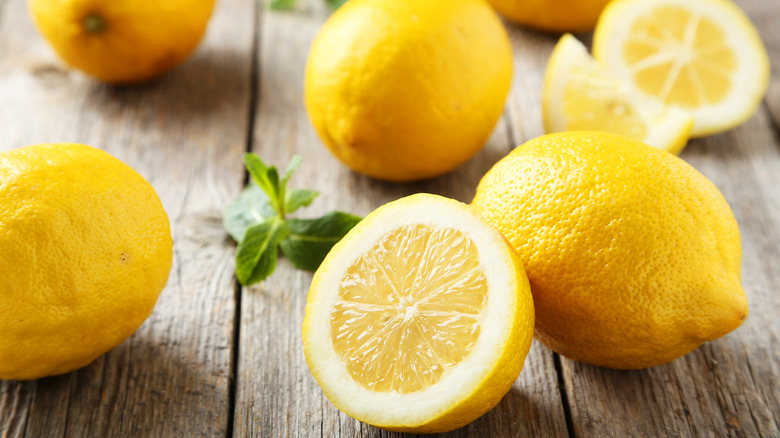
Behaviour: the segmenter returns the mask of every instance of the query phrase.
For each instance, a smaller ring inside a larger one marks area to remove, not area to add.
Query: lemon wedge
[[[533,304],[527,277],[517,255],[502,235],[465,204],[435,195],[418,194],[387,204],[367,216],[334,247],[315,274],[310,288],[303,328],[304,353],[311,372],[333,405],[358,420],[389,430],[422,433],[444,432],[463,426],[493,408],[516,381],[531,344],[534,322]]]
[[[618,80],[589,55],[585,46],[570,34],[565,34],[558,42],[551,55],[546,69],[542,101],[544,125],[547,133],[567,131],[602,131],[629,137],[666,151],[677,154],[683,149],[689,137],[693,121],[685,112],[674,108],[668,108],[657,100],[640,95]]]
[[[741,124],[754,114],[767,90],[769,78],[769,62],[766,50],[755,28],[747,16],[733,2],[725,0],[618,0],[610,3],[601,15],[594,34],[593,54],[605,67],[637,91],[660,99],[667,104],[682,108],[695,119],[691,136],[698,137],[725,131]]]

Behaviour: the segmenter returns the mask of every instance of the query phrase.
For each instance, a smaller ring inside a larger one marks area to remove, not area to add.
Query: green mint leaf
[[[354,215],[337,211],[333,211],[318,219],[288,219],[289,234],[281,243],[282,250],[286,256],[296,268],[313,271],[317,269],[333,246],[363,218]]]
[[[246,231],[243,239],[238,246],[236,256],[236,275],[240,283],[245,286],[258,283],[272,274],[276,267],[279,242],[283,240],[289,232],[286,222],[277,216],[270,220],[250,227]]]
[[[223,217],[223,226],[232,238],[237,242],[242,242],[246,231],[249,227],[263,222],[271,218],[276,214],[266,193],[262,190],[252,181],[242,192],[239,196],[226,207]]]
[[[312,190],[295,189],[285,193],[285,200],[284,211],[287,213],[292,213],[302,207],[310,205],[313,200],[319,195],[319,192]]]
[[[269,168],[256,154],[246,153],[243,158],[246,167],[252,179],[271,199],[274,196],[276,192],[268,176]]]
[[[282,203],[283,195],[280,195],[280,188],[278,172],[275,166],[267,166],[256,154],[248,153],[244,155],[244,162],[250,175],[257,185],[267,194],[271,204],[276,212],[281,215],[284,213],[279,209],[284,206]]]
[[[302,163],[302,155],[297,154],[293,156],[285,171],[282,181],[282,186],[286,186],[286,185],[290,178]]]
[[[272,0],[269,6],[271,10],[289,10],[293,8],[297,4],[298,0]]]
[[[239,243],[236,252],[236,277],[242,285],[251,285],[264,280],[275,271],[280,247],[296,268],[310,270],[316,270],[334,245],[362,219],[358,216],[336,211],[317,219],[286,219],[284,214],[293,212],[302,207],[310,205],[319,193],[313,190],[297,189],[287,190],[287,184],[302,162],[302,156],[294,155],[281,178],[275,166],[266,165],[257,154],[248,153],[242,158],[251,177],[250,182],[238,197],[226,207],[223,218],[223,224],[228,233]]]
[[[348,0],[325,0],[329,7],[330,7],[334,10],[338,9],[338,8],[344,4]]]
[[[288,200],[287,188],[287,184],[290,178],[300,165],[302,161],[302,156],[296,154],[291,160],[287,167],[280,183],[279,184],[279,192],[278,198],[280,205],[277,206],[277,210],[282,217],[287,214],[292,212],[295,208],[292,210],[287,209],[288,205],[287,198]]]
[[[267,176],[273,191],[274,195],[270,197],[271,203],[275,211],[280,215],[278,216],[284,217],[283,204],[284,197],[283,188],[280,188],[280,183],[278,174],[277,170],[273,165],[268,168]]]

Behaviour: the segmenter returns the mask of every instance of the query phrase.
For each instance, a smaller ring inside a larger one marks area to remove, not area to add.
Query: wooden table
[[[155,82],[135,87],[104,86],[64,67],[32,27],[24,0],[0,0],[0,151],[40,142],[81,142],[100,147],[134,167],[156,187],[173,224],[175,257],[171,276],[152,316],[131,338],[84,369],[66,375],[27,382],[0,381],[0,437],[217,436],[400,436],[357,422],[331,406],[305,366],[300,335],[307,290],[312,273],[294,270],[285,259],[270,279],[256,287],[240,288],[234,277],[234,246],[221,227],[221,212],[247,181],[240,157],[248,149],[283,167],[295,152],[306,159],[291,185],[321,190],[322,196],[300,214],[310,218],[335,208],[363,215],[384,203],[415,192],[432,192],[469,202],[481,175],[515,146],[543,133],[540,112],[540,91],[545,64],[557,37],[508,25],[515,52],[514,82],[505,113],[484,150],[455,172],[430,181],[403,185],[383,183],[350,172],[323,148],[308,121],[302,98],[303,72],[309,44],[328,14],[322,0],[303,0],[295,12],[277,13],[248,0],[220,0],[203,45],[188,62]],[[743,237],[743,283],[750,302],[750,316],[738,330],[667,365],[640,371],[615,371],[573,362],[535,342],[519,380],[496,408],[472,424],[446,436],[599,436],[780,436],[780,139],[780,0],[739,0],[759,29],[772,58],[773,72],[769,94],[758,113],[739,129],[691,142],[681,156],[718,185],[736,214]]]

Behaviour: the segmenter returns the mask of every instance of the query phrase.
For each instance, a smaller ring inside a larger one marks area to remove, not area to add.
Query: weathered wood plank
[[[386,201],[424,190],[469,202],[480,176],[514,146],[542,133],[539,95],[546,58],[557,38],[508,25],[515,50],[515,78],[506,113],[487,146],[478,156],[448,176],[414,184],[387,184],[353,174],[329,155],[310,127],[302,102],[302,74],[309,43],[328,13],[320,0],[308,0],[294,13],[257,12],[249,2],[221,0],[207,39],[195,58],[158,82],[135,88],[103,87],[60,67],[31,28],[23,0],[0,1],[0,150],[42,141],[80,141],[102,147],[137,169],[157,187],[174,225],[176,259],[171,279],[151,319],[128,341],[79,372],[33,382],[0,382],[0,436],[224,435],[233,420],[235,436],[397,436],[357,422],[335,409],[321,392],[305,366],[299,335],[310,274],[296,271],[283,259],[275,275],[261,286],[240,290],[238,373],[235,415],[228,419],[229,374],[235,311],[232,254],[217,219],[225,203],[237,194],[243,176],[240,160],[249,126],[252,31],[259,16],[260,30],[258,94],[252,150],[282,167],[295,152],[306,158],[292,185],[321,189],[322,196],[300,216],[314,216],[336,208],[364,215]],[[642,371],[613,371],[559,359],[573,434],[581,436],[780,436],[780,358],[777,351],[780,274],[780,145],[772,127],[780,113],[780,40],[773,22],[780,14],[777,1],[742,0],[769,49],[774,69],[766,109],[736,131],[691,143],[682,156],[718,185],[734,209],[743,233],[743,283],[749,295],[751,315],[741,329],[669,365]],[[536,342],[517,383],[496,409],[474,423],[447,436],[567,436],[566,418],[555,368],[556,355]]]
[[[229,383],[232,355],[234,308],[233,250],[222,234],[219,218],[226,202],[238,193],[243,180],[240,156],[246,146],[249,118],[250,63],[254,5],[240,0],[220,0],[204,43],[192,60],[155,82],[135,87],[111,87],[98,84],[62,66],[33,29],[24,0],[14,0],[3,3],[0,31],[0,151],[37,142],[78,141],[105,149],[143,174],[155,187],[172,221],[175,253],[172,274],[152,316],[131,338],[84,369],[67,375],[30,382],[0,382],[0,432],[9,436],[223,436],[229,428]]]
[[[529,140],[545,133],[542,118],[541,95],[544,78],[544,73],[549,55],[558,39],[557,35],[547,34],[525,28],[507,21],[506,26],[513,44],[514,58],[514,69],[513,88],[507,102],[507,120],[512,137],[512,146],[515,147]]]
[[[780,427],[777,418],[780,411],[777,340],[780,336],[777,317],[780,301],[776,293],[780,284],[780,254],[779,213],[780,195],[775,188],[780,186],[780,147],[765,109],[761,108],[755,117],[739,128],[713,137],[691,141],[681,156],[713,181],[721,190],[735,212],[743,236],[743,284],[748,295],[751,314],[741,328],[723,338],[706,344],[692,353],[667,365],[641,371],[618,371],[599,368],[563,359],[563,368],[575,436],[780,436]],[[778,15],[776,2],[750,1],[740,2],[751,16],[760,26],[774,63],[780,58],[776,37],[771,41],[774,30],[764,33]],[[777,73],[773,77],[773,87],[777,87]],[[771,96],[767,104],[773,105]]]
[[[746,124],[734,130],[709,139],[711,149],[690,161],[719,186],[734,210],[742,232],[743,244],[743,284],[748,294],[751,315],[737,334],[739,363],[733,368],[721,363],[725,376],[716,382],[720,404],[726,406],[733,421],[729,421],[739,435],[752,436],[754,430],[760,436],[780,436],[780,354],[777,349],[780,332],[777,316],[780,312],[780,296],[776,293],[780,288],[780,213],[780,130],[780,31],[775,23],[780,14],[780,3],[757,0],[739,0],[740,4],[756,25],[769,53],[772,70],[766,105]]]
[[[780,29],[777,25],[777,21],[780,16],[780,2],[761,0],[741,0],[737,2],[744,9],[756,26],[769,54],[771,66],[771,75],[769,89],[766,98],[766,103],[773,120],[775,130],[780,134]]]
[[[722,191],[734,210],[743,235],[743,284],[749,297],[750,315],[741,328],[723,338],[706,344],[692,353],[667,365],[640,371],[613,371],[565,360],[563,365],[576,436],[651,436],[670,435],[693,436],[780,436],[777,414],[780,410],[780,384],[776,344],[778,339],[777,313],[780,305],[776,292],[780,286],[780,273],[776,268],[780,264],[778,223],[766,207],[770,204],[759,187],[777,187],[780,182],[780,159],[777,155],[777,144],[773,143],[766,115],[762,114],[737,130],[691,143],[681,156],[712,180]],[[774,169],[774,180],[762,180],[756,177],[756,168],[764,166]]]
[[[512,148],[505,122],[501,121],[485,149],[465,165],[446,176],[414,184],[388,184],[353,173],[333,158],[317,138],[308,120],[303,103],[303,75],[309,44],[328,14],[320,0],[303,1],[296,11],[291,13],[261,12],[261,28],[259,95],[253,150],[272,163],[283,166],[295,152],[304,155],[304,162],[292,182],[294,186],[319,189],[322,193],[312,206],[300,212],[302,217],[313,217],[333,209],[338,209],[364,215],[386,202],[417,192],[436,193],[466,202],[471,200],[479,178]],[[275,274],[262,285],[242,290],[240,341],[235,420],[236,436],[398,436],[355,421],[337,410],[324,396],[306,367],[301,344],[301,326],[311,274],[293,270],[287,261],[282,260]],[[494,410],[472,424],[446,436],[566,436],[566,425],[551,352],[536,345],[526,361],[525,369],[511,391]]]

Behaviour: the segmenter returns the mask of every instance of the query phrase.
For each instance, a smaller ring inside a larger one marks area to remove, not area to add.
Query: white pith
[[[588,54],[586,47],[571,35],[565,35],[557,46],[549,64],[545,87],[543,108],[546,127],[548,132],[560,132],[569,130],[568,126],[569,122],[564,111],[564,106],[566,86],[572,79],[572,70],[577,66],[591,63],[597,66],[597,61]],[[617,98],[634,109],[646,123],[646,136],[637,139],[649,145],[665,150],[683,136],[688,129],[691,119],[685,112],[676,108],[667,107],[655,99],[640,94],[633,90],[628,83],[615,77],[615,83],[619,85]]]
[[[630,35],[632,27],[637,19],[645,16],[655,9],[666,6],[682,8],[697,13],[710,20],[722,30],[736,58],[737,69],[731,76],[732,88],[728,96],[720,102],[693,109],[683,109],[695,119],[692,135],[699,136],[719,131],[738,124],[751,115],[765,93],[769,77],[769,64],[760,39],[749,20],[737,6],[730,2],[715,0],[688,0],[684,2],[677,0],[643,0],[641,1],[619,1],[612,4],[602,18],[604,22],[599,24],[597,31],[604,34],[598,36],[602,50],[596,54],[602,64],[620,79],[630,84],[635,92],[647,95],[634,84],[632,70],[626,63],[623,54],[623,45]]]
[[[320,385],[333,403],[350,415],[373,424],[413,426],[426,423],[437,417],[476,389],[484,378],[494,367],[509,336],[517,301],[511,255],[498,232],[469,211],[464,212],[462,205],[436,197],[420,195],[398,201],[393,208],[384,207],[365,219],[332,251],[316,275],[307,311],[309,337],[305,341],[307,360]],[[488,287],[488,300],[480,319],[480,335],[469,355],[460,363],[444,374],[438,382],[422,390],[410,393],[376,392],[367,389],[352,379],[330,340],[331,332],[330,317],[332,307],[338,298],[340,280],[347,267],[362,254],[369,250],[379,238],[401,226],[416,224],[456,229],[466,233],[472,240],[479,251],[480,267],[485,273]]]

